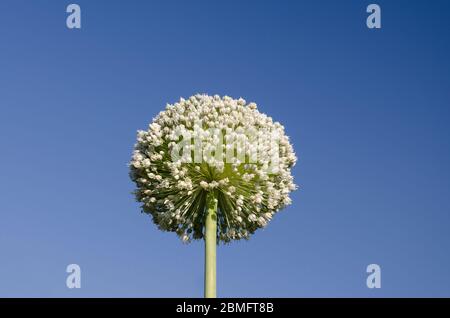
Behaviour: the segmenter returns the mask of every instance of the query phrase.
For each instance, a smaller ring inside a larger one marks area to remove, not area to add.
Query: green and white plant
[[[142,202],[142,211],[152,216],[153,221],[161,230],[176,232],[183,242],[189,242],[194,239],[205,239],[205,297],[216,297],[216,244],[221,241],[227,243],[233,240],[247,239],[258,229],[266,226],[275,213],[291,203],[290,192],[296,189],[290,169],[295,165],[296,156],[282,125],[263,113],[259,112],[255,103],[247,103],[243,98],[236,100],[228,97],[196,95],[167,106],[165,110],[160,112],[145,131],[138,131],[137,141],[130,165],[130,175],[137,187],[135,193],[137,201]]]

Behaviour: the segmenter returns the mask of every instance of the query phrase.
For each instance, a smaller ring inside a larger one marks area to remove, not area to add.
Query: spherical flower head
[[[236,100],[229,97],[198,95],[183,99],[160,112],[145,131],[138,131],[136,144],[130,165],[130,176],[137,186],[135,193],[137,201],[141,202],[143,212],[151,215],[155,224],[162,230],[176,232],[184,242],[203,238],[206,213],[206,200],[208,195],[213,195],[217,203],[217,241],[228,242],[232,240],[246,239],[258,229],[266,226],[275,213],[291,203],[289,193],[296,189],[290,169],[295,165],[296,156],[282,125],[266,115],[259,112],[255,103],[248,103],[242,98]]]

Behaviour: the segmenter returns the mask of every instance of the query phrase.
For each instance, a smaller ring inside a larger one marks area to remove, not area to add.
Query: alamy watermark
[[[81,269],[79,265],[77,264],[69,264],[66,268],[66,272],[70,274],[66,277],[66,284],[67,288],[72,289],[77,288],[77,289],[81,288]]]
[[[72,29],[80,29],[81,27],[81,9],[79,5],[77,4],[69,4],[66,9],[66,13],[71,13],[67,16],[66,20],[66,24],[67,28]]]
[[[369,29],[380,29],[381,27],[381,7],[377,4],[370,4],[369,6],[368,4],[366,11],[371,14],[367,17],[366,24]]]
[[[230,132],[226,132],[222,129],[214,128],[203,129],[200,122],[193,126],[193,130],[175,129],[172,138],[173,141],[169,143],[170,154],[173,162],[190,163],[206,163],[219,162],[237,165],[242,164],[253,164],[264,162],[267,164],[266,169],[268,173],[277,173],[280,157],[280,134],[276,131],[252,128],[238,128]]]
[[[381,267],[377,264],[369,264],[366,269],[366,272],[369,273],[369,274],[366,280],[366,284],[369,289],[377,288],[377,289],[381,288]]]

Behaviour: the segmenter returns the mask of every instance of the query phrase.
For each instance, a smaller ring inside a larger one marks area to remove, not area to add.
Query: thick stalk
[[[205,243],[205,277],[204,294],[205,298],[216,298],[216,247],[217,225],[217,202],[215,192],[211,191],[212,192],[208,192],[206,201],[207,205],[207,210],[205,224],[205,237],[204,235]]]

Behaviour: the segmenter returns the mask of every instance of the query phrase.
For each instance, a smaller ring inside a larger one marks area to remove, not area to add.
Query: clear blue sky
[[[300,159],[293,172],[300,189],[292,196],[293,204],[278,215],[265,230],[257,232],[250,240],[218,248],[218,295],[223,297],[244,296],[304,297],[309,296],[450,296],[450,167],[450,42],[450,1],[157,1],[76,1],[82,8],[82,30],[68,30],[65,24],[67,1],[0,1],[0,296],[151,296],[201,297],[203,292],[203,243],[183,245],[174,234],[159,232],[129,193],[134,189],[127,168],[137,129],[143,129],[167,103],[199,92],[243,97],[259,104],[259,108],[284,124]],[[377,2],[382,8],[382,30],[369,30],[365,25],[367,4]],[[66,289],[66,265],[77,262],[82,268],[82,289]],[[370,290],[366,287],[366,265],[378,263],[382,270],[382,289]]]

